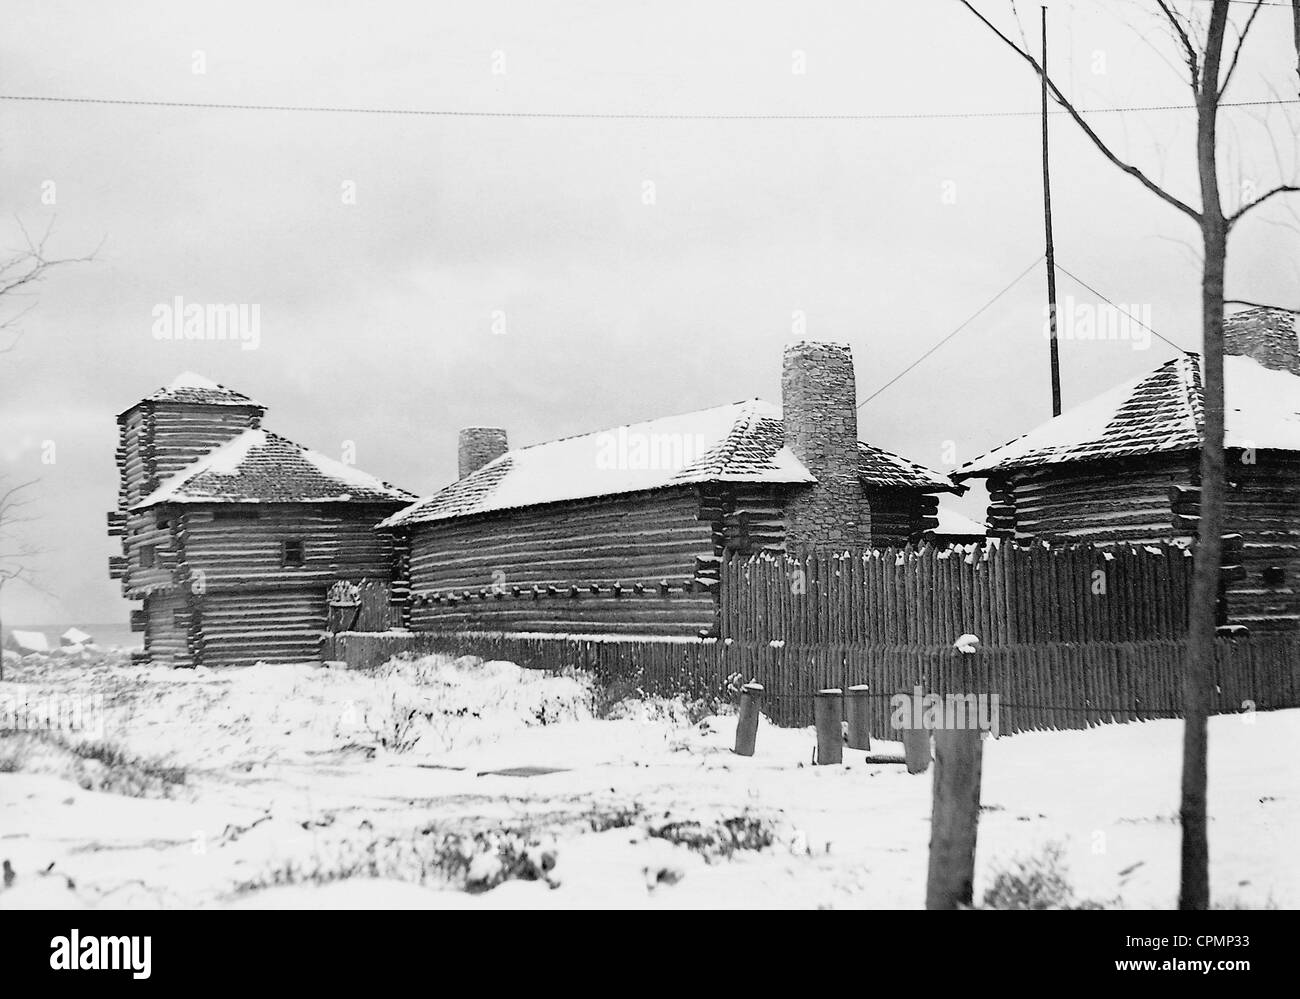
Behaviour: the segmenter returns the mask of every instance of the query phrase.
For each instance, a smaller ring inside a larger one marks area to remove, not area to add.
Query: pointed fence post
[[[972,903],[982,760],[982,732],[976,727],[957,729],[938,728],[934,731],[936,764],[933,782],[932,821],[926,894],[926,909],[953,910]]]
[[[852,749],[870,751],[870,702],[868,685],[855,685],[848,688],[845,704],[845,713],[848,731],[847,745]]]
[[[764,689],[762,684],[752,682],[743,686],[741,691],[734,751],[736,755],[753,756],[756,745],[756,736],[760,714],[760,703]]]
[[[842,763],[843,739],[843,693],[841,688],[826,688],[818,691],[814,701],[814,717],[817,739],[817,765],[829,765]]]

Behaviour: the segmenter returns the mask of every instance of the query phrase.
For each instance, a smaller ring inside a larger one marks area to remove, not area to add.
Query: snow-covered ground
[[[814,733],[762,725],[754,758],[732,755],[732,715],[697,716],[663,703],[604,705],[587,679],[534,674],[507,663],[428,659],[373,676],[309,666],[183,671],[108,663],[27,662],[7,669],[0,704],[102,696],[103,735],[0,736],[0,857],[12,865],[12,885],[0,889],[0,907],[831,907],[916,908],[923,904],[931,780],[846,749],[844,766],[811,767]],[[986,743],[976,890],[979,899],[995,871],[1058,842],[1076,897],[1132,908],[1171,907],[1176,899],[1181,724],[1167,720],[1062,733],[1027,733]],[[1300,907],[1300,867],[1290,841],[1300,824],[1300,780],[1293,762],[1300,743],[1300,710],[1212,720],[1210,744],[1212,884],[1218,904]]]

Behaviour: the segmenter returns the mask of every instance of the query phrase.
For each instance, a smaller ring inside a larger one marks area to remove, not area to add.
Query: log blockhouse
[[[1203,392],[1199,355],[1187,354],[1062,414],[1027,434],[958,468],[955,479],[986,478],[989,491],[988,524],[992,535],[1015,538],[1065,539],[1103,544],[1194,540],[1199,512],[1200,454],[1203,437]],[[1225,323],[1225,439],[1228,492],[1225,531],[1232,537],[1230,568],[1224,573],[1220,621],[1260,631],[1294,630],[1300,626],[1300,354],[1294,317],[1284,311],[1254,308],[1229,317]]]
[[[409,589],[408,624],[417,631],[460,630],[677,635],[709,634],[716,625],[720,562],[729,555],[882,546],[916,540],[936,526],[937,493],[962,491],[948,477],[859,440],[852,354],[845,345],[805,342],[786,348],[782,380],[782,407],[756,399],[512,450],[500,428],[470,428],[460,433],[458,480],[383,522],[398,554],[397,587]]]
[[[110,575],[121,580],[124,596],[143,603],[132,615],[132,627],[144,632],[144,657],[177,667],[317,660],[326,619],[326,593],[337,580],[389,579],[394,560],[391,536],[375,531],[375,525],[411,501],[413,495],[261,428],[265,408],[242,394],[188,372],[119,415],[119,495],[117,509],[108,514],[109,534],[121,538],[122,555],[110,559]]]

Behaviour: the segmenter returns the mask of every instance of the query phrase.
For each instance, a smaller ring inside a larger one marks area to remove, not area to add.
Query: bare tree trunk
[[[1219,72],[1228,8],[1226,0],[1217,0],[1211,13],[1201,85],[1198,95],[1198,164],[1203,205],[1201,219],[1204,248],[1202,291],[1203,329],[1202,373],[1204,397],[1204,422],[1201,465],[1201,506],[1189,620],[1188,655],[1183,682],[1184,736],[1180,814],[1182,833],[1179,908],[1198,910],[1209,908],[1207,809],[1207,727],[1211,671],[1214,662],[1225,493],[1223,347],[1224,287],[1228,230],[1219,195],[1216,149]]]
[[[1300,0],[1292,0],[1293,10],[1294,35],[1295,45],[1297,56],[1297,76],[1300,77]]]
[[[1217,112],[1260,6],[1257,2],[1241,28],[1224,77],[1220,76],[1230,0],[1214,0],[1203,50],[1194,41],[1190,23],[1163,0],[1157,2],[1184,51],[1198,114],[1197,161],[1204,209],[1198,211],[1148,177],[1139,167],[1118,157],[1047,75],[1044,67],[978,10],[970,0],[958,0],[973,16],[1045,79],[1049,91],[1087,137],[1110,162],[1168,204],[1198,222],[1205,247],[1202,281],[1203,340],[1203,412],[1201,474],[1201,508],[1188,629],[1188,651],[1183,680],[1184,752],[1180,811],[1182,834],[1180,908],[1201,910],[1209,906],[1208,847],[1206,804],[1207,774],[1207,726],[1219,595],[1225,496],[1223,346],[1224,290],[1228,235],[1234,223],[1250,210],[1278,195],[1300,192],[1300,185],[1281,183],[1225,219],[1219,193],[1216,164]],[[1300,0],[1293,0],[1298,65],[1300,72]]]

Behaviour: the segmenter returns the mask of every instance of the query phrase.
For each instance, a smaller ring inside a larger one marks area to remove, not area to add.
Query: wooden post
[[[932,822],[926,895],[926,909],[952,910],[972,903],[982,758],[981,731],[977,728],[958,729],[938,729],[934,732],[936,760],[933,788]]]
[[[845,713],[848,726],[848,734],[847,743],[850,749],[870,751],[870,712],[869,685],[849,686],[845,703]]]
[[[903,728],[902,733],[902,740],[907,768],[909,773],[914,774],[924,773],[928,769],[931,757],[930,742],[930,731],[923,728]]]
[[[756,744],[756,736],[760,714],[760,702],[764,689],[762,684],[748,683],[742,688],[739,707],[734,753],[743,756],[753,756]]]
[[[1042,151],[1046,259],[1048,294],[1050,337],[1050,381],[1053,417],[1059,416],[1062,410],[1058,336],[1057,308],[1051,199],[1048,117],[1047,26],[1047,8],[1044,4],[1041,11],[1042,41],[1041,107]]]
[[[821,765],[842,764],[843,736],[843,691],[839,688],[828,688],[817,691],[814,701],[814,715],[817,737],[817,753],[816,764]]]

